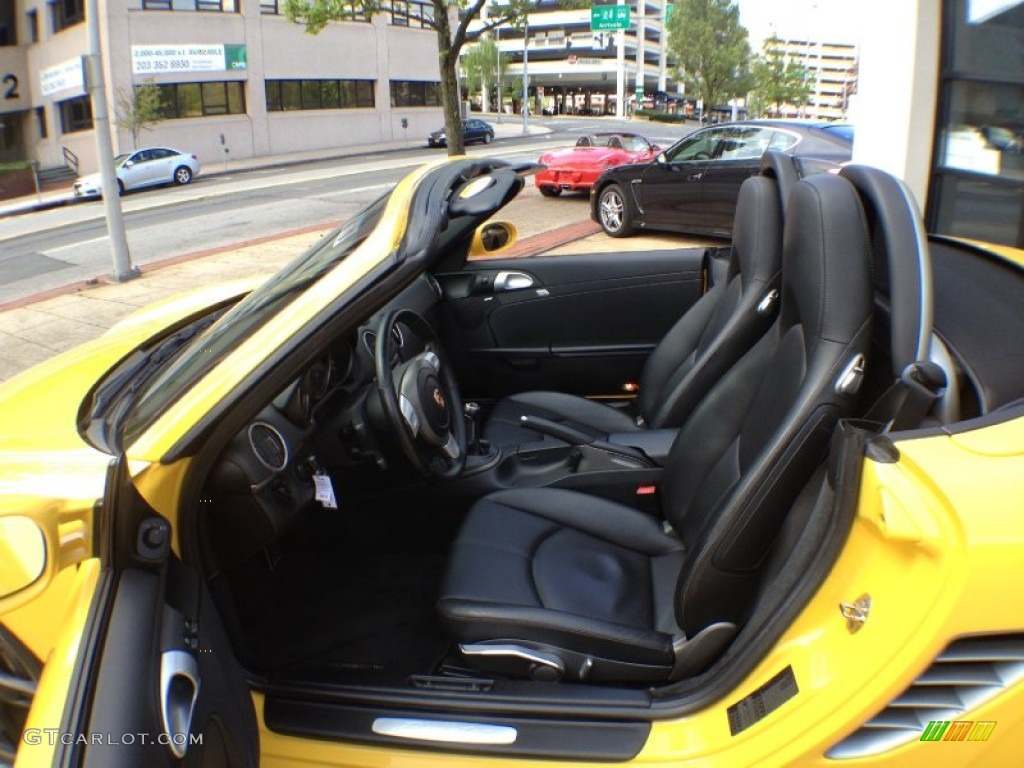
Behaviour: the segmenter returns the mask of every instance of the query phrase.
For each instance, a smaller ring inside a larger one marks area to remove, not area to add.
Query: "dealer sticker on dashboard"
[[[318,472],[313,475],[313,479],[315,488],[315,500],[321,504],[326,509],[338,509],[332,482],[328,475]]]

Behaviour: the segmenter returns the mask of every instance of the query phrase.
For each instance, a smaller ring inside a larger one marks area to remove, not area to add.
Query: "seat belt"
[[[899,377],[878,399],[865,416],[865,420],[886,425],[885,432],[900,431],[918,427],[946,386],[947,380],[945,372],[938,364],[928,361],[916,361],[906,366]]]

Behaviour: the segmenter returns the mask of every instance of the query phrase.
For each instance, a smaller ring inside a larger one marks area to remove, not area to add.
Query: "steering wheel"
[[[461,473],[466,463],[467,441],[462,402],[454,375],[433,329],[418,313],[408,309],[400,309],[388,313],[381,321],[375,341],[375,363],[377,388],[386,418],[404,453],[416,469],[428,477],[443,480],[453,479]],[[398,361],[395,348],[396,328],[400,322],[413,331],[424,344],[424,351],[407,361]]]

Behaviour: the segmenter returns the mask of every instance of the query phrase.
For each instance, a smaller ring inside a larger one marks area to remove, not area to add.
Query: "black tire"
[[[632,213],[622,188],[617,184],[610,184],[600,192],[598,203],[598,220],[605,233],[612,237],[628,237],[635,233]]]
[[[175,169],[173,176],[174,183],[180,185],[185,185],[191,182],[192,178],[192,171],[186,166],[180,166]]]
[[[558,188],[550,186],[540,186],[539,188],[540,192],[543,196],[552,198],[559,197],[561,194],[562,190]]]
[[[489,132],[484,134],[483,142],[486,144],[490,144],[493,139],[494,138],[492,133]]]
[[[119,178],[117,181],[118,188],[118,192],[119,196],[123,196],[125,193],[125,188],[123,183]]]

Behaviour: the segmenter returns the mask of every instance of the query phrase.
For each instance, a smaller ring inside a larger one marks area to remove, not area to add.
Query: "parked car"
[[[194,177],[200,173],[200,165],[196,155],[165,147],[143,148],[134,152],[120,155],[113,160],[120,194],[137,189],[153,186],[172,184],[184,185],[190,183]],[[101,176],[99,172],[78,178],[73,185],[74,197],[93,197],[102,195]]]
[[[557,197],[563,191],[588,191],[601,173],[609,168],[629,163],[649,162],[661,149],[642,136],[631,133],[597,133],[581,136],[573,147],[544,153],[538,160],[547,167],[534,177],[535,184],[542,194],[549,197]]]
[[[911,198],[893,177],[859,166],[796,181],[788,198],[779,290],[766,273],[760,312],[774,323],[675,430],[646,428],[620,410],[610,440],[497,453],[471,438],[459,392],[490,399],[528,388],[608,396],[579,410],[627,408],[621,384],[638,380],[648,352],[700,298],[720,271],[707,248],[503,259],[517,231],[496,217],[523,186],[529,166],[461,157],[418,170],[268,280],[205,287],[141,311],[103,336],[0,384],[0,671],[5,747],[23,765],[148,766],[558,765],[731,766],[1019,764],[1024,689],[1024,252],[923,237]],[[765,177],[746,185],[761,196],[757,254],[778,243],[778,192]],[[810,355],[835,357],[839,365],[803,366]],[[812,378],[816,396],[792,400]]]
[[[463,140],[464,144],[479,142],[488,144],[494,140],[494,127],[482,120],[474,118],[462,121]],[[428,147],[447,147],[447,135],[446,128],[442,127],[428,136]]]
[[[688,135],[659,155],[654,163],[622,166],[605,171],[591,189],[591,216],[612,237],[630,236],[640,229],[681,232],[726,237],[730,236],[738,191],[743,180],[758,172],[763,154],[769,149],[787,152],[797,157],[804,174],[837,170],[852,157],[852,127],[846,124],[772,120],[738,122],[707,127]]]

